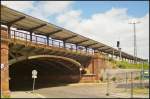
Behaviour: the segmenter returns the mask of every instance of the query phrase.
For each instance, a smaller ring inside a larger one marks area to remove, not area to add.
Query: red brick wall
[[[4,64],[4,66],[5,67],[1,68],[1,89],[2,95],[8,95],[6,96],[10,95],[9,86],[9,72],[8,57],[8,52],[9,48],[8,45],[9,45],[7,40],[8,36],[8,33],[6,29],[1,27],[1,64]]]
[[[101,54],[97,53],[95,53],[93,59],[92,57],[89,63],[86,67],[87,69],[90,73],[91,74],[95,74],[93,75],[85,75],[87,76],[84,75],[81,80],[81,82],[86,82],[86,79],[88,83],[90,81],[93,82],[94,81],[95,83],[95,80],[99,80],[101,76],[100,74],[101,70],[102,69],[106,67],[106,64],[105,59]]]
[[[96,75],[82,75],[81,80],[80,78],[80,82],[85,83],[90,83],[98,81],[96,79]]]

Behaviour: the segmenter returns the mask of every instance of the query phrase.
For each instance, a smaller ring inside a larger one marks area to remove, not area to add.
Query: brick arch
[[[26,57],[26,56],[17,57],[17,59],[13,59],[9,60],[9,66],[21,61],[27,60],[38,59],[47,59],[45,60],[51,59],[56,61],[59,60],[70,63],[71,64],[72,64],[77,67],[81,67],[81,64],[75,60],[74,60],[70,58],[60,56],[50,55],[33,55],[35,56],[30,56]]]

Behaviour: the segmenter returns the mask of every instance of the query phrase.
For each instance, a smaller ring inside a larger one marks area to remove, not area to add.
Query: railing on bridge
[[[24,41],[28,42],[32,42],[38,44],[42,44],[46,46],[51,46],[60,48],[64,48],[68,50],[79,52],[81,52],[89,54],[94,54],[94,50],[90,48],[88,48],[86,49],[85,47],[81,46],[76,46],[75,44],[69,43],[65,43],[65,47],[63,41],[50,38],[49,37],[48,42],[46,36],[38,35],[33,34],[32,36],[32,40],[31,41],[30,33],[26,32],[24,32],[16,30],[10,30],[10,38],[15,40],[16,39],[24,40]]]

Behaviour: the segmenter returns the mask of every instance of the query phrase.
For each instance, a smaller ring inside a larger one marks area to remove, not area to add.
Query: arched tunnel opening
[[[32,90],[33,82],[32,74],[32,70],[37,70],[38,72],[37,77],[35,83],[35,89],[50,87],[55,86],[65,85],[69,83],[75,83],[79,82],[80,78],[80,74],[79,67],[77,66],[73,66],[75,65],[64,61],[53,59],[28,59],[26,60],[20,61],[15,63],[11,65],[10,64],[9,70],[10,82],[10,89],[11,91],[15,91],[20,90],[20,91],[25,90]]]

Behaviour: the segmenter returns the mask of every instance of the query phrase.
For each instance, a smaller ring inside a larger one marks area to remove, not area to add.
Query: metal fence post
[[[27,45],[27,34],[25,34],[25,35],[26,47]]]
[[[14,30],[14,43],[16,40],[16,32]],[[11,36],[10,37],[11,39]]]
[[[143,85],[142,87],[143,77],[143,71],[141,71],[140,74],[140,86],[142,89]]]
[[[127,76],[127,72],[125,73],[126,77],[126,84],[125,91],[127,91],[127,83],[128,77]]]
[[[33,80],[33,91],[32,91],[34,94],[35,82],[35,77]]]
[[[52,38],[52,46],[54,46],[54,40]]]
[[[131,72],[131,98],[133,98],[133,72]]]
[[[106,95],[109,96],[109,73],[107,73],[107,90]]]

